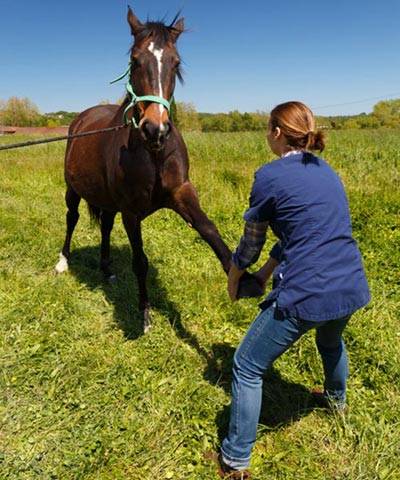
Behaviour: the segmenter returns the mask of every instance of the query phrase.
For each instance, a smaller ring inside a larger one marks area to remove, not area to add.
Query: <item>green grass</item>
[[[217,447],[226,430],[229,410],[232,354],[257,311],[257,299],[231,304],[227,297],[225,276],[210,248],[174,213],[164,210],[143,221],[144,246],[150,261],[149,290],[153,308],[154,327],[149,335],[141,336],[137,308],[136,282],[130,268],[130,249],[119,216],[112,237],[114,264],[119,280],[113,285],[106,284],[98,270],[99,232],[90,223],[84,204],[73,241],[73,251],[69,273],[56,277],[52,274],[64,237],[64,201],[63,156],[65,141],[0,153],[0,478],[16,480],[217,479],[214,467],[203,460],[203,451]],[[307,335],[275,364],[274,370],[267,373],[260,428],[251,466],[255,479],[363,479],[394,480],[400,477],[399,314],[400,308],[399,131],[329,132],[329,145],[324,156],[341,175],[349,196],[355,235],[362,250],[373,297],[369,306],[356,314],[345,333],[351,369],[348,413],[344,419],[311,408],[307,391],[322,384],[322,370],[312,335]],[[218,227],[229,247],[234,249],[242,232],[242,220],[255,170],[271,157],[262,134],[192,134],[185,135],[191,159],[191,179],[197,187],[203,208]],[[270,234],[267,247],[274,241]]]

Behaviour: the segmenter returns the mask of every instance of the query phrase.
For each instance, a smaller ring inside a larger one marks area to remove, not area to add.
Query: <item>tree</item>
[[[203,132],[211,131],[224,132],[230,132],[232,129],[232,120],[228,115],[224,114],[215,114],[203,118],[201,123]]]
[[[179,102],[175,102],[176,110],[176,125],[183,131],[192,131],[201,130],[201,126],[198,113],[197,112],[194,105],[191,103]]]
[[[344,128],[353,129],[357,129],[361,128],[361,127],[358,121],[354,118],[349,118],[351,119],[346,120],[343,122],[343,126]]]
[[[256,124],[253,117],[250,113],[245,112],[242,116],[242,130],[247,131],[253,131],[257,129],[256,126]]]
[[[229,112],[229,116],[231,119],[230,131],[237,132],[244,130],[243,125],[243,118],[242,114],[238,111],[237,110]]]
[[[378,118],[382,125],[395,126],[400,124],[400,99],[393,100],[379,101],[374,107],[373,111],[373,115]]]
[[[369,114],[367,115],[361,116],[358,118],[358,122],[363,129],[369,128],[374,129],[379,128],[381,125],[380,120],[373,114]]]
[[[20,98],[14,96],[5,101],[0,101],[0,124],[11,126],[34,126],[40,122],[40,114],[37,106],[28,98],[18,99]]]

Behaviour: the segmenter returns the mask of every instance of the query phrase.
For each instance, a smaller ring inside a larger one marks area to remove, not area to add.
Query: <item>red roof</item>
[[[16,132],[16,129],[12,127],[5,126],[1,126],[0,124],[0,133],[12,134]]]

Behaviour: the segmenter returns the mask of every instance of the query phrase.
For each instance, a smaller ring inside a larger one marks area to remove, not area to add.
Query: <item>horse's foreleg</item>
[[[148,297],[147,287],[146,283],[148,271],[148,260],[143,248],[143,244],[141,232],[141,226],[140,222],[135,215],[122,213],[123,223],[131,245],[133,255],[132,266],[134,272],[137,278],[139,293],[139,309],[143,316],[143,329],[144,333],[148,332],[151,326],[150,313],[150,303]]]
[[[231,265],[231,252],[221,238],[216,227],[208,218],[205,213],[201,210],[196,190],[189,182],[182,185],[174,194],[174,204],[172,208],[176,211],[193,227],[198,231],[201,236],[211,247],[219,259],[225,272],[228,273]],[[245,272],[240,279],[238,298],[244,298],[263,295],[263,290],[257,280],[252,274]]]
[[[63,248],[59,256],[59,261],[55,268],[55,273],[61,273],[65,272],[68,268],[68,260],[70,253],[70,247],[72,235],[79,218],[79,214],[78,209],[81,198],[75,192],[72,188],[68,186],[65,197],[66,203],[68,210],[66,216],[66,220],[67,228],[66,235]]]
[[[112,260],[110,256],[110,237],[111,233],[114,223],[116,212],[103,211],[101,215],[101,239],[102,237],[101,246],[101,252],[100,267],[106,277],[108,281],[112,282],[116,277],[114,273],[112,272],[111,267]]]
[[[201,236],[211,247],[220,261],[225,272],[228,273],[230,266],[231,252],[220,236],[217,227],[213,224],[202,210],[200,206],[197,193],[193,185],[189,181],[174,192],[172,208],[183,217],[184,220],[192,227],[196,229]]]

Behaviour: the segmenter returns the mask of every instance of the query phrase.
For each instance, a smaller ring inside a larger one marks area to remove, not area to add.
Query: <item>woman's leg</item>
[[[342,338],[342,334],[351,316],[347,316],[337,320],[332,320],[317,328],[316,333],[316,341],[317,347],[322,359],[325,375],[324,392],[326,396],[338,410],[344,410],[346,401],[346,390],[348,374],[348,364],[346,348]]]
[[[313,325],[304,326],[304,323],[292,317],[281,319],[274,318],[275,307],[273,305],[259,314],[251,326],[234,356],[232,391],[232,398],[228,436],[224,439],[221,449],[223,461],[230,467],[240,471],[248,468],[252,449],[255,441],[261,407],[263,376],[267,369],[271,366],[275,359],[281,355]]]

